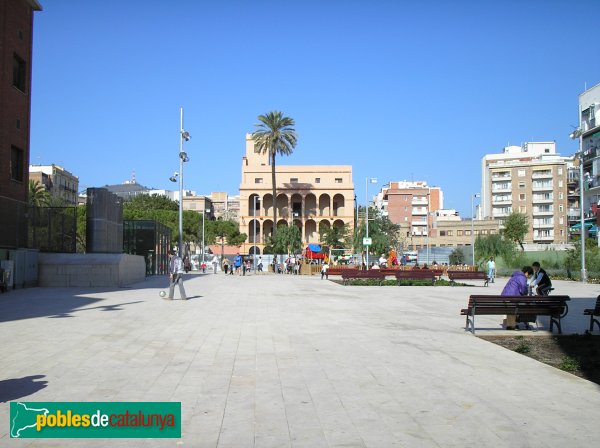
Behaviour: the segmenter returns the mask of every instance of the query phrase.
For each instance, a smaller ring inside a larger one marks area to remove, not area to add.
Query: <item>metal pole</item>
[[[476,196],[476,194],[472,194],[472,209],[471,232],[472,252],[472,263],[474,267],[475,265],[475,257],[474,238],[474,221],[475,217],[474,208],[474,200]]]
[[[253,252],[253,268],[255,274],[256,272],[256,236],[257,232],[256,227],[256,204],[257,196],[254,196],[253,199]]]
[[[430,250],[429,231],[430,233],[429,226],[429,222],[430,202],[430,196],[428,193],[427,197],[428,203],[426,219],[427,243],[427,259],[426,263],[429,264],[430,262]]]
[[[205,210],[203,207],[202,214],[202,261],[204,264],[205,260]]]
[[[582,137],[582,132],[579,137],[580,170],[580,220],[581,228],[580,232],[581,238],[581,282],[586,284],[587,280],[587,272],[585,262],[585,236],[586,232],[585,225],[584,198],[584,173],[583,160]],[[580,131],[581,129],[581,112],[580,114]]]
[[[180,136],[179,161],[180,165],[179,172],[179,242],[179,251],[178,253],[180,257],[183,257],[183,160],[181,154],[183,151],[183,108],[180,108]]]
[[[365,213],[366,219],[366,238],[368,238],[368,211],[369,207],[368,194],[368,184],[369,178],[367,177],[365,182],[366,186],[366,209]],[[369,245],[366,245],[366,268],[368,271],[369,267]]]

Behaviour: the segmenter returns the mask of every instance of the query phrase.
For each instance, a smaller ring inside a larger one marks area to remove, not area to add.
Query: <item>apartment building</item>
[[[581,143],[584,177],[584,214],[587,219],[593,220],[597,215],[597,211],[600,200],[600,83],[582,93],[579,97],[580,123],[580,129],[582,130]],[[578,180],[578,172],[572,176]],[[573,221],[581,219],[579,214]],[[579,212],[575,207],[573,210]]]
[[[27,247],[27,212],[30,148],[31,77],[33,28],[34,12],[43,10],[37,0],[2,0],[0,4],[0,208],[0,248],[13,249]]]
[[[30,180],[37,182],[45,187],[47,192],[53,197],[61,200],[68,205],[77,205],[78,201],[78,193],[79,181],[78,177],[58,165],[53,164],[51,165],[29,165],[29,176]]]
[[[436,238],[437,232],[433,225],[434,215],[436,211],[443,209],[443,192],[440,187],[428,186],[427,181],[394,181],[384,186],[374,199],[373,204],[384,216],[388,216],[390,221],[401,226],[402,237],[410,241],[409,246],[420,246],[426,244],[426,238]]]
[[[524,242],[531,244],[563,244],[568,242],[569,178],[570,169],[573,165],[573,157],[563,157],[556,153],[556,142],[529,142],[519,146],[506,146],[501,154],[486,154],[482,159],[482,170],[481,213],[484,219],[498,219],[501,229],[505,219],[513,212],[520,212],[529,217],[529,230]]]
[[[242,166],[240,190],[240,209],[239,213],[240,231],[250,236],[241,249],[244,253],[251,253],[254,247],[257,253],[264,253],[265,237],[272,234],[273,226],[273,206],[277,207],[277,225],[295,225],[299,228],[304,244],[320,242],[319,228],[341,227],[346,224],[352,232],[354,224],[354,210],[355,202],[352,175],[352,165],[276,165],[277,197],[272,197],[272,178],[268,155],[256,152],[251,135],[246,134],[246,152],[242,160]]]

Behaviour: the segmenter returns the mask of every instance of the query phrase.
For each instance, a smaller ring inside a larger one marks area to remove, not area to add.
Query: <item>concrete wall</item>
[[[119,287],[144,280],[146,268],[143,256],[124,254],[75,254],[39,253],[39,286],[44,287]]]

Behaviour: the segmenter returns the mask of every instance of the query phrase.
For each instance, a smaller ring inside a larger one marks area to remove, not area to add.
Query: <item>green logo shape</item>
[[[181,438],[181,402],[10,402],[10,438]]]

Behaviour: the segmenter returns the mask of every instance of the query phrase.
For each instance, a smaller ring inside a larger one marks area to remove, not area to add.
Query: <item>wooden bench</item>
[[[447,272],[450,282],[454,283],[457,280],[484,280],[484,286],[488,286],[489,280],[485,272],[481,271],[452,271],[450,270]]]
[[[342,279],[345,286],[349,280],[362,279],[374,279],[379,280],[379,285],[385,279],[385,275],[378,270],[370,270],[366,271],[360,270],[352,270],[348,269],[341,273]]]
[[[466,316],[466,325],[465,329],[475,334],[475,315],[517,315],[544,315],[550,317],[550,331],[551,333],[555,324],[560,335],[562,333],[561,324],[561,318],[566,315],[567,306],[566,302],[570,300],[570,296],[505,296],[483,295],[470,295],[467,308],[461,310],[461,315]]]
[[[434,285],[436,276],[434,270],[424,269],[414,269],[410,270],[399,270],[395,272],[396,280],[397,278],[398,283],[402,280],[430,280]]]
[[[600,296],[599,294],[596,301],[595,308],[587,309],[584,310],[584,315],[589,315],[590,317],[590,321],[589,332],[593,332],[593,330],[594,322],[598,327],[600,331],[600,321],[594,317],[596,316],[600,316]]]

